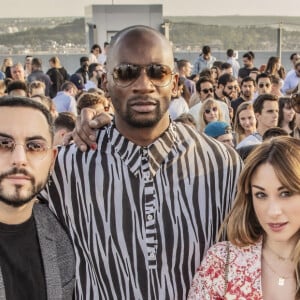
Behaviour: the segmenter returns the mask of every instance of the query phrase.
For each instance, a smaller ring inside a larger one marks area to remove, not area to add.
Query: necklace
[[[265,247],[270,250],[271,253],[275,255],[278,259],[284,261],[291,260],[291,255],[290,255],[287,257],[282,256],[277,253],[272,249],[270,247],[268,244],[265,244]]]
[[[278,283],[277,281],[278,286],[284,286],[285,284],[285,280],[289,279],[294,278],[294,275],[288,276],[282,276],[277,273],[271,266],[267,261],[265,257],[263,256],[262,256],[265,262],[265,263],[272,273],[278,277]]]

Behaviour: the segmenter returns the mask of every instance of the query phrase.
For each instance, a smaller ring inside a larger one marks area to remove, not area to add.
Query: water
[[[57,55],[60,59],[62,64],[67,70],[71,75],[78,69],[80,65],[79,60],[81,56],[85,56],[82,54],[60,54],[62,55]],[[259,68],[262,64],[266,64],[270,56],[276,56],[276,52],[254,51],[255,55],[255,66]],[[193,63],[199,55],[199,53],[193,52],[177,52],[173,55],[179,59],[188,59],[193,65]],[[291,64],[289,58],[293,51],[288,51],[286,52],[282,52],[281,60],[283,65],[287,71],[291,69]],[[35,56],[39,57],[42,61],[43,65],[43,70],[47,71],[49,67],[48,60],[49,62],[49,58],[53,56],[52,54],[41,54]],[[218,51],[213,53],[217,60],[226,61],[226,51]],[[14,63],[19,62],[24,63],[25,59],[25,55],[11,55]],[[242,56],[246,51],[240,50],[238,60],[242,67]],[[0,55],[0,63],[2,64],[3,59],[8,56]]]
[[[59,55],[54,54],[58,56],[61,62],[62,66],[64,66],[69,73],[72,74],[80,67],[80,57],[86,55],[82,54],[57,54]],[[40,54],[38,55],[32,55],[41,59],[42,61],[43,70],[46,72],[50,67],[48,62],[51,57],[54,56],[53,54]],[[26,55],[10,55],[11,59],[12,58],[14,63],[20,62],[24,64]],[[7,56],[9,55],[0,55],[0,63],[2,64],[4,58],[9,57]]]

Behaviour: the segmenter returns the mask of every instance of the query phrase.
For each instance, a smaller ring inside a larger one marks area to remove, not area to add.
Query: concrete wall
[[[91,44],[98,43],[102,48],[105,41],[109,42],[111,37],[120,30],[126,27],[134,25],[147,25],[161,31],[161,26],[163,22],[162,5],[92,5],[85,7],[85,15],[87,38],[87,44],[90,50]]]

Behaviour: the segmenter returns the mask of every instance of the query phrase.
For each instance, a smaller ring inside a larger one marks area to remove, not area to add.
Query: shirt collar
[[[112,145],[115,150],[119,154],[121,158],[135,176],[137,176],[139,172],[141,167],[142,151],[146,149],[148,153],[150,174],[154,177],[163,162],[168,160],[174,155],[172,150],[177,142],[178,140],[178,135],[176,131],[176,125],[171,121],[169,126],[165,132],[152,143],[148,146],[144,147],[137,145],[130,141],[121,134],[117,129],[114,123],[107,128],[107,135]]]

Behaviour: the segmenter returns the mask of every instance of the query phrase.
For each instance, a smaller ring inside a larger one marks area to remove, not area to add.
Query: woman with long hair
[[[279,57],[275,56],[271,56],[268,60],[265,71],[265,73],[267,73],[270,75],[274,75],[279,76],[283,81],[285,78],[285,71],[282,65],[281,66],[281,61]]]
[[[221,232],[227,231],[228,242],[219,242],[209,249],[194,277],[188,299],[282,299],[289,300],[300,299],[300,196],[300,140],[285,136],[279,136],[264,142],[253,150],[246,160],[245,166],[239,178],[234,206],[221,227]]]
[[[293,131],[295,127],[295,112],[292,106],[292,101],[290,97],[280,97],[279,100],[279,109],[278,126],[287,131],[289,133],[287,134],[292,134]]]
[[[215,121],[224,121],[222,110],[221,110],[217,100],[211,99],[207,99],[202,103],[199,114],[199,131],[203,133],[204,129],[208,123]]]
[[[254,110],[252,104],[248,102],[244,102],[238,106],[235,117],[234,126],[234,130],[237,144],[241,142],[243,139],[252,134],[256,132],[256,126],[257,122],[255,116]]]

